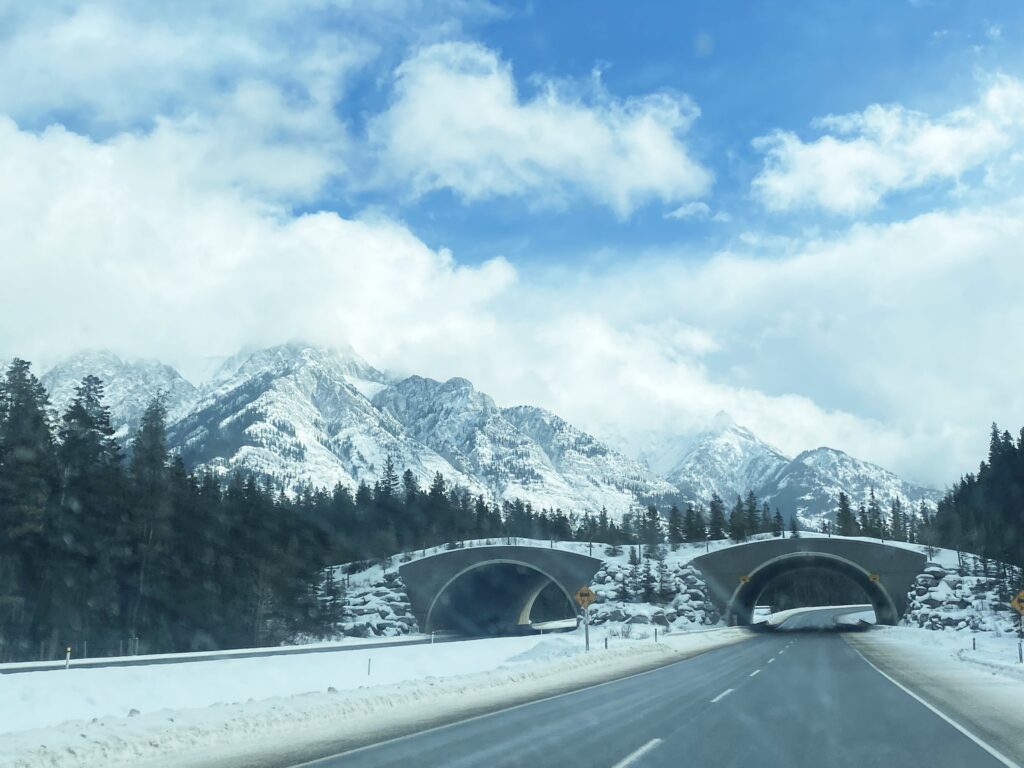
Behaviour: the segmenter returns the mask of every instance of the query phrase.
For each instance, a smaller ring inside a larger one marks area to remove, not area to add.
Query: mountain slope
[[[833,520],[840,491],[846,491],[855,506],[866,499],[872,490],[886,509],[896,496],[916,508],[922,499],[932,509],[941,496],[940,492],[907,482],[888,470],[850,456],[842,451],[824,447],[804,452],[792,459],[758,438],[749,430],[718,414],[715,427],[701,434],[666,474],[666,479],[678,487],[684,497],[706,505],[715,492],[729,505],[749,490],[779,509],[787,519],[794,514],[805,527],[818,528],[824,520]]]
[[[383,386],[387,377],[357,357],[295,344],[258,351],[241,361],[228,361],[229,370],[215,377],[215,385],[188,415],[170,427],[169,443],[190,466],[206,466],[225,473],[240,469],[268,477],[291,489],[304,485],[330,487],[340,482],[353,487],[362,481],[372,482],[379,478],[389,454],[400,470],[408,468],[425,484],[439,471],[450,481],[479,489],[474,479],[459,472],[433,451],[409,437],[399,422],[373,406],[361,390],[372,384]]]
[[[59,413],[64,411],[73,398],[75,389],[86,375],[95,375],[105,383],[105,403],[110,407],[112,424],[119,438],[124,438],[134,432],[146,407],[158,393],[165,393],[169,419],[182,416],[199,396],[198,390],[171,367],[152,360],[126,361],[108,351],[85,351],[72,356],[51,368],[40,378],[49,393],[52,403]]]
[[[678,487],[686,497],[706,502],[715,491],[727,503],[749,490],[762,491],[790,460],[776,449],[758,438],[749,430],[730,422],[701,434],[692,446],[667,473],[666,479]]]
[[[499,408],[489,396],[476,390],[468,380],[456,378],[443,383],[414,375],[381,391],[372,402],[401,422],[412,436],[437,452],[459,470],[476,478],[495,499],[522,499],[539,508],[559,508],[569,511],[595,511],[605,506],[616,515],[636,505],[640,498],[675,493],[675,489],[637,464],[545,410],[531,407]]]
[[[209,467],[221,473],[242,470],[270,478],[289,489],[377,481],[390,454],[400,472],[408,467],[424,486],[440,471],[447,480],[497,501],[519,498],[539,508],[556,508],[579,513],[606,508],[615,517],[638,505],[688,499],[704,503],[716,492],[728,503],[749,490],[813,528],[832,517],[840,489],[846,491],[857,505],[873,489],[885,506],[897,495],[915,505],[923,499],[932,506],[941,494],[906,482],[886,470],[833,449],[819,448],[791,459],[724,415],[717,416],[711,429],[692,439],[677,435],[647,445],[649,457],[665,474],[654,471],[546,410],[531,406],[501,407],[463,378],[440,382],[415,375],[396,382],[349,350],[329,350],[296,343],[243,352],[228,359],[200,391],[169,367],[156,362],[126,362],[108,352],[85,352],[57,365],[42,378],[57,408],[65,408],[82,376],[92,373],[105,380],[115,426],[122,438],[135,427],[146,405],[157,392],[167,392],[170,419],[169,444],[192,467]]]
[[[844,491],[849,495],[855,508],[861,502],[866,502],[872,490],[886,511],[894,497],[910,502],[915,510],[922,499],[932,509],[942,495],[939,491],[918,486],[908,482],[882,467],[854,458],[841,451],[824,447],[804,451],[787,464],[769,483],[761,488],[759,495],[767,499],[772,505],[794,513],[809,527],[819,527],[823,520],[833,520],[840,492]]]

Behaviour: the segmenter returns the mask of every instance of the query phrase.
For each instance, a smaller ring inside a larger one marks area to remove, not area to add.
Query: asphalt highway
[[[385,766],[465,768],[508,766],[612,768],[702,766],[750,766],[788,768],[800,766],[927,766],[931,768],[991,768],[1005,764],[961,731],[875,670],[835,632],[805,630],[833,628],[836,611],[830,608],[811,618],[804,613],[753,639],[642,674],[493,713],[305,764],[311,768],[378,768]]]

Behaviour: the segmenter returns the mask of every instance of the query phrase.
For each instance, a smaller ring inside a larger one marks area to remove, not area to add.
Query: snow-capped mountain
[[[939,491],[912,484],[881,467],[855,458],[841,451],[825,447],[801,452],[762,488],[759,495],[783,510],[791,510],[799,519],[810,527],[818,527],[823,520],[834,520],[840,491],[847,492],[855,508],[862,502],[866,503],[872,490],[884,509],[888,509],[892,500],[897,497],[905,503],[909,501],[915,510],[923,499],[931,509],[942,495]]]
[[[153,360],[125,361],[109,351],[86,351],[74,355],[54,366],[41,377],[41,382],[50,394],[51,403],[59,413],[64,411],[74,397],[75,389],[86,375],[95,375],[105,383],[105,401],[111,412],[111,420],[119,439],[128,436],[137,428],[144,410],[157,394],[164,392],[170,420],[183,415],[198,397],[198,390],[171,367]]]
[[[206,466],[225,473],[240,469],[268,477],[288,488],[306,485],[329,488],[340,482],[354,488],[361,481],[372,482],[379,478],[389,454],[401,472],[408,467],[421,482],[428,482],[438,470],[448,479],[476,491],[482,490],[473,477],[463,474],[427,446],[410,437],[398,420],[372,405],[366,394],[387,385],[388,377],[354,355],[296,344],[290,344],[254,352],[243,359],[230,359],[214,377],[207,392],[188,414],[169,428],[169,443],[191,467]]]
[[[855,458],[839,450],[824,447],[806,451],[791,459],[775,448],[756,437],[750,430],[733,423],[720,413],[713,428],[699,435],[665,477],[680,489],[685,498],[706,504],[715,492],[729,505],[749,490],[779,509],[787,519],[795,514],[806,527],[818,528],[823,520],[833,520],[840,491],[846,491],[855,507],[862,501],[866,502],[871,489],[886,508],[896,496],[916,508],[922,499],[932,508],[941,496],[939,491],[915,485],[878,466]]]
[[[694,443],[668,472],[666,478],[688,498],[706,502],[715,492],[729,504],[738,495],[744,495],[748,490],[761,491],[788,464],[789,459],[775,448],[759,439],[748,429],[717,417],[718,426],[699,435]]]
[[[122,437],[135,427],[147,403],[159,392],[166,392],[170,419],[169,444],[192,467],[209,467],[225,474],[238,469],[268,477],[285,487],[350,485],[378,480],[389,455],[400,472],[408,467],[424,486],[440,471],[447,480],[497,501],[519,498],[539,508],[558,508],[579,513],[607,508],[614,517],[648,502],[665,503],[687,499],[706,503],[716,491],[728,504],[749,490],[812,527],[833,514],[840,489],[847,491],[856,506],[872,489],[885,506],[897,495],[915,505],[922,499],[933,505],[940,493],[905,482],[891,472],[833,449],[819,448],[791,459],[721,413],[710,429],[694,438],[672,436],[649,445],[650,455],[638,462],[542,408],[530,406],[502,407],[464,378],[441,382],[417,376],[394,380],[349,350],[330,350],[294,343],[240,353],[228,359],[200,390],[169,367],[153,361],[127,362],[108,352],[84,352],[54,367],[42,379],[58,409],[67,406],[80,379],[91,373],[104,380],[115,426]]]
[[[636,505],[638,500],[675,494],[677,490],[636,463],[545,410],[527,406],[500,409],[489,396],[475,389],[469,381],[457,377],[442,383],[414,375],[379,392],[372,402],[402,423],[412,437],[436,451],[457,469],[484,485],[492,498],[529,500],[535,507],[591,512],[604,507],[617,513]]]

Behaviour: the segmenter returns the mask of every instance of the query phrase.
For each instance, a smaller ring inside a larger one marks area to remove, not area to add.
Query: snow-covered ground
[[[951,664],[960,664],[1024,680],[1024,663],[1020,663],[1021,640],[1015,633],[983,632],[976,633],[948,631],[940,632],[908,627],[880,627],[870,632],[870,640],[874,646],[892,648],[905,648],[909,653],[942,659]],[[1024,686],[1018,706],[1024,707]]]
[[[591,653],[584,653],[582,632],[374,649],[345,653],[280,656],[133,667],[50,671],[0,676],[0,765],[27,768],[50,766],[169,764],[245,765],[245,754],[349,737],[353,744],[394,729],[496,707],[619,676],[751,636],[745,629],[727,629],[662,636],[659,642],[610,636],[609,649],[604,651],[605,630],[591,628]]]

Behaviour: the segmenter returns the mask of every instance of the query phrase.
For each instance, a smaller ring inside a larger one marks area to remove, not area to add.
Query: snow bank
[[[494,708],[650,668],[707,649],[739,641],[751,635],[742,628],[664,637],[663,642],[612,640],[608,651],[603,650],[603,632],[591,629],[592,652],[584,654],[582,633],[497,639],[353,652],[124,668],[40,672],[0,677],[0,765],[22,768],[158,763],[214,765],[229,758],[244,766],[244,755],[294,749],[322,740],[335,744],[347,738],[352,745],[379,738],[383,733]]]
[[[944,659],[949,662],[959,662],[965,665],[994,671],[1024,681],[1024,665],[1020,661],[1020,640],[1015,633],[1003,633],[987,632],[983,634],[956,632],[935,632],[924,629],[900,627],[887,627],[874,630],[870,633],[872,645],[904,649],[911,655]]]

